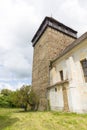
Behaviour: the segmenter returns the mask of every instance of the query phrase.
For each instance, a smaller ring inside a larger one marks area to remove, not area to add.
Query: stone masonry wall
[[[62,51],[66,48],[65,47],[72,43],[75,39],[69,36],[64,34],[61,32],[59,32],[49,27],[47,27],[47,28],[39,40],[36,44],[34,48],[33,64],[32,79],[32,84],[34,91],[38,92],[37,93],[40,97],[40,101],[39,110],[43,110],[47,109],[47,89],[46,89],[49,85],[49,66],[50,60],[51,60],[55,57]]]

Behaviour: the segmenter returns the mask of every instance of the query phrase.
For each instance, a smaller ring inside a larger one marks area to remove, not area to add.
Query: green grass
[[[83,115],[79,114],[72,113],[52,112],[25,112],[21,111],[18,109],[14,109],[0,108],[0,130],[87,130],[87,114],[81,114]]]

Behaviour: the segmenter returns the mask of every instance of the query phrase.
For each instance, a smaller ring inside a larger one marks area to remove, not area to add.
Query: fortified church
[[[46,110],[50,108],[51,110],[66,111],[72,112],[83,113],[87,112],[87,33],[83,34],[81,37],[77,38],[77,31],[74,30],[51,17],[45,17],[45,18],[34,36],[32,40],[32,44],[34,49],[33,61],[32,80],[32,85],[35,92],[39,95],[40,99],[39,110]]]

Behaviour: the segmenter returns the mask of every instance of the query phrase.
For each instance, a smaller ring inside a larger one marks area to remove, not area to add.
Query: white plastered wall
[[[54,64],[55,67],[50,71],[51,80],[50,84],[52,85],[55,84],[55,83],[60,81],[60,77],[59,72],[61,70],[63,70],[64,78],[64,80],[68,79],[69,81],[69,85],[67,90],[68,98],[69,110],[72,112],[82,113],[83,112],[87,112],[87,83],[85,82],[83,72],[80,61],[86,58],[87,58],[87,40],[84,40],[84,41],[73,49],[68,53],[61,58],[57,60]],[[50,89],[50,98],[51,106],[55,106],[56,109],[59,104],[60,103],[58,102],[62,102],[60,104],[62,104],[61,106],[63,106],[63,102],[62,99],[63,101],[63,96],[60,96],[59,92],[60,93],[62,94],[60,95],[64,95],[62,93],[62,89],[61,89],[57,92],[55,94],[55,92],[52,87],[52,89]]]
[[[58,89],[57,87],[57,92],[55,92],[55,88],[50,89],[50,95],[49,93],[50,101],[51,110],[59,110],[59,111],[63,110],[64,105],[63,98],[62,88],[61,85]]]

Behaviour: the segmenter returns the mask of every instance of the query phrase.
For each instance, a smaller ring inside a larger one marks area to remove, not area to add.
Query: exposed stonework
[[[76,39],[72,37],[61,32],[54,29],[50,27],[47,27],[43,34],[37,42],[34,47],[33,65],[32,78],[32,84],[34,91],[38,92],[37,93],[40,97],[40,103],[39,108],[40,110],[44,110],[47,109],[47,87],[48,87],[50,83],[48,82],[50,81],[49,78],[49,68],[50,60],[54,59],[54,57],[58,56],[60,52],[64,50],[66,46],[67,46],[73,42]]]
[[[68,101],[67,90],[67,84],[64,84],[62,88],[63,94],[64,106],[64,111],[67,112],[69,111]]]

